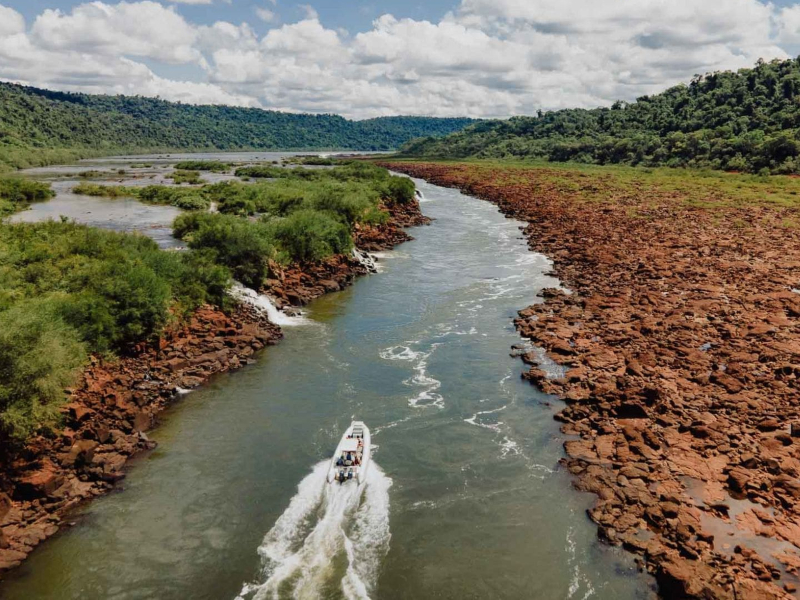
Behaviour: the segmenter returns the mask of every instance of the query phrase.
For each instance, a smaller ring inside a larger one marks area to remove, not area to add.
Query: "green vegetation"
[[[226,173],[232,166],[231,164],[218,161],[204,160],[186,160],[173,165],[175,169],[189,171],[206,171],[220,173]]]
[[[180,185],[184,183],[191,185],[195,185],[203,183],[203,181],[200,177],[199,171],[190,171],[177,169],[167,178],[172,179],[175,185]]]
[[[324,157],[312,155],[313,156],[298,156],[288,157],[283,159],[283,164],[291,164],[313,166],[334,166],[341,163],[342,159],[328,157]]]
[[[415,117],[394,117],[352,121],[333,115],[292,114],[258,109],[221,106],[199,106],[168,102],[155,98],[92,95],[55,92],[0,82],[0,171],[53,164],[62,164],[82,158],[125,152],[142,152],[173,149],[216,150],[254,150],[346,148],[356,150],[390,150],[415,137],[444,135],[458,130],[475,121],[469,119],[446,119]]]
[[[72,188],[72,193],[98,197],[116,198],[121,197],[130,197],[137,198],[144,203],[160,205],[170,205],[186,210],[204,210],[209,208],[210,203],[203,191],[196,188],[178,188],[173,186],[155,185],[143,187],[105,185],[90,183],[83,183]]]
[[[485,121],[439,140],[428,138],[411,142],[402,149],[406,155],[436,158],[518,158],[605,164],[708,168],[756,173],[800,173],[800,61],[796,60],[760,62],[754,68],[696,76],[689,85],[679,85],[655,96],[643,96],[633,103],[616,102],[611,108],[561,110],[540,114],[536,117],[518,117],[503,121]]]
[[[1,218],[28,207],[31,202],[43,201],[48,199],[55,195],[49,185],[20,177],[0,177],[0,218]]]
[[[286,169],[258,166],[254,172],[266,169],[275,170],[276,180],[255,183],[227,182],[204,186],[200,192],[207,201],[216,203],[220,214],[192,213],[180,216],[175,223],[173,232],[191,248],[208,252],[221,264],[231,269],[235,277],[251,287],[259,287],[268,275],[267,259],[285,264],[290,262],[319,261],[333,255],[349,251],[352,247],[352,231],[357,224],[382,224],[389,218],[382,205],[407,203],[414,198],[414,185],[409,179],[391,176],[386,170],[367,163],[354,162],[334,169],[318,170]],[[257,222],[249,219],[258,214]]]
[[[73,187],[71,191],[75,194],[97,197],[101,197],[114,198],[128,196],[137,196],[137,189],[123,186],[110,186],[86,182]]]
[[[257,289],[270,274],[270,265],[319,260],[351,250],[355,226],[386,222],[385,206],[413,200],[414,186],[410,179],[391,176],[388,171],[368,163],[355,162],[331,169],[280,169],[280,179],[246,184],[236,181],[191,188],[170,186],[123,187],[84,182],[73,188],[76,193],[105,197],[131,196],[148,203],[173,205],[189,210],[174,222],[174,232],[192,251],[183,253],[161,251],[151,239],[139,235],[121,234],[65,222],[0,225],[0,443],[17,442],[56,423],[65,388],[71,385],[90,353],[122,353],[138,342],[152,340],[203,302],[226,305],[226,291],[232,276]],[[21,178],[0,179],[2,198],[13,205],[50,197],[49,187]],[[213,201],[221,212],[206,212]]]
[[[212,262],[208,256],[201,253],[178,254],[160,250],[151,239],[138,235],[121,234],[74,224],[53,221],[34,224],[0,225],[0,439],[22,440],[39,428],[51,424],[64,397],[63,390],[70,383],[90,352],[124,352],[131,344],[157,337],[170,322],[179,319],[203,302],[223,303],[230,275],[227,269]]]
[[[515,186],[534,197],[554,193],[573,202],[604,203],[621,203],[632,197],[650,197],[653,208],[669,203],[677,203],[705,209],[718,210],[756,205],[777,208],[800,208],[800,177],[781,175],[769,176],[726,172],[708,169],[677,169],[665,167],[633,167],[620,165],[604,166],[576,163],[558,163],[502,159],[486,160],[471,159],[463,161],[440,161],[444,164],[458,165],[469,171],[471,180],[478,181],[492,180],[504,186]]]

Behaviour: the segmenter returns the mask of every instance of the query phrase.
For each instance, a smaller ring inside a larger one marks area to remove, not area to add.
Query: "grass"
[[[577,200],[589,202],[609,202],[634,193],[639,195],[653,194],[673,196],[673,200],[694,207],[714,210],[752,205],[782,208],[800,208],[800,178],[781,175],[766,176],[707,170],[698,170],[662,167],[654,168],[590,165],[574,163],[554,163],[542,161],[504,160],[486,160],[434,161],[402,158],[395,162],[408,162],[473,166],[477,169],[474,177],[481,178],[480,171],[487,170],[499,175],[502,182],[509,185],[532,183],[529,173],[535,174],[533,181],[546,185],[557,192],[572,196]],[[394,161],[383,157],[381,161]]]
[[[200,177],[200,171],[176,169],[169,177],[175,185],[180,185],[184,183],[191,185],[197,185],[205,182]]]

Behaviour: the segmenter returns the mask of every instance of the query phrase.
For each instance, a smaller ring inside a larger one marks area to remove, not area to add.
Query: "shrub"
[[[273,224],[274,235],[281,249],[294,261],[314,261],[321,260],[335,254],[347,252],[352,248],[352,239],[348,227],[339,220],[329,214],[311,210],[300,210]]]
[[[56,304],[45,298],[38,298],[21,303],[6,311],[0,313],[0,440],[23,441],[38,429],[54,424],[59,416],[59,408],[65,401],[64,389],[73,384],[86,357],[85,347],[79,339],[78,333],[59,316]]]
[[[173,180],[174,184],[179,185],[185,183],[192,185],[203,183],[203,181],[200,177],[199,171],[189,170],[183,170],[177,169],[168,177]]]
[[[113,198],[127,196],[129,197],[136,196],[136,189],[120,186],[109,186],[90,183],[82,183],[72,188],[72,193],[82,195],[97,197],[104,197]]]
[[[262,223],[253,222],[230,215],[203,213],[189,213],[180,216],[176,219],[173,226],[176,237],[185,241],[190,248],[207,252],[205,256],[212,256],[218,263],[227,266],[235,278],[250,287],[258,289],[269,274],[267,259],[277,256],[268,227]]]
[[[19,177],[0,177],[0,217],[8,215],[28,207],[31,202],[43,201],[48,199],[55,195],[49,184],[47,184]]]
[[[228,163],[224,163],[220,161],[204,160],[185,160],[174,165],[174,168],[183,171],[205,171],[223,173],[229,170],[232,165]]]

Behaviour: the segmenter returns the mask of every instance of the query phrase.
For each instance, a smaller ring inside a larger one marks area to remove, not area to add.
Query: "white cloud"
[[[185,4],[194,5],[205,5],[212,4],[214,0],[165,0],[168,2]],[[230,0],[225,0],[226,4],[230,4]]]
[[[25,21],[22,15],[13,9],[11,8],[0,5],[0,36],[8,36],[26,32],[25,31]]]
[[[271,10],[261,7],[256,7],[255,11],[258,18],[267,23],[273,22],[276,18],[275,13]]]
[[[138,2],[122,2],[112,5],[101,2],[94,2],[78,5],[68,15],[59,10],[47,9],[36,18],[31,30],[31,37],[38,46],[53,50],[70,50],[89,54],[114,56],[125,55],[151,58],[170,63],[183,63],[200,60],[200,53],[193,47],[197,37],[196,29],[171,8],[149,0]]]
[[[355,35],[325,27],[312,7],[304,6],[307,15],[300,21],[273,28],[260,38],[249,25],[220,22],[205,27],[189,22],[170,6],[147,0],[112,3],[108,0],[84,3],[67,12],[44,10],[28,29],[20,14],[0,4],[0,78],[23,80],[35,85],[96,92],[155,94],[188,102],[222,102],[299,111],[336,112],[357,118],[388,114],[506,116],[562,107],[607,105],[619,98],[630,100],[688,79],[696,73],[749,66],[757,60],[788,56],[780,44],[800,44],[800,4],[783,9],[759,0],[722,0],[713,4],[691,0],[617,0],[610,2],[587,0],[463,0],[438,23],[382,15],[369,30]],[[157,63],[186,64],[188,72],[202,73],[203,81],[175,81],[158,75],[137,59]],[[266,22],[272,21],[277,0],[262,0],[256,14]],[[183,4],[202,4],[212,0],[183,0]]]

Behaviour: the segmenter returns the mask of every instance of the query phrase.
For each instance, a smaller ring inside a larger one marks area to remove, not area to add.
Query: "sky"
[[[561,108],[607,106],[619,99],[629,101],[690,79],[694,74],[752,66],[759,59],[783,59],[800,55],[800,0],[488,0],[124,0],[0,0],[0,79],[58,90],[153,96],[186,103],[227,104],[297,112],[334,113],[357,119],[400,114],[440,116],[505,117]]]

